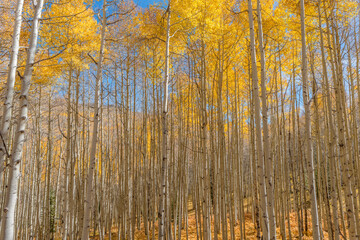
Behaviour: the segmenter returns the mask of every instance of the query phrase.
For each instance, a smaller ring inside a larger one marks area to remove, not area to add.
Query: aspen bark
[[[330,89],[328,77],[324,46],[323,32],[322,25],[320,9],[321,0],[319,0],[318,7],[318,14],[319,22],[320,36],[321,58],[323,75],[325,83],[325,88],[327,105],[328,119],[328,126],[330,129],[330,135],[328,143],[328,147],[330,159],[330,172],[334,172],[332,170],[335,166],[334,148],[335,138],[335,132],[333,124],[332,109],[332,101],[330,95]],[[340,240],[340,233],[338,216],[337,201],[337,195],[336,191],[335,180],[334,181],[335,176],[331,173],[330,180],[330,184],[331,188],[330,193],[331,197],[333,214],[334,232],[334,240]]]
[[[21,91],[19,99],[20,101],[20,107],[18,119],[18,123],[16,129],[16,133],[11,156],[9,173],[8,178],[8,190],[5,197],[5,201],[1,225],[1,235],[0,239],[6,239],[11,240],[16,238],[15,231],[15,215],[18,193],[18,187],[21,173],[20,169],[23,151],[23,146],[25,141],[26,125],[28,118],[28,104],[30,87],[34,64],[35,54],[36,53],[41,14],[44,0],[38,0],[36,3],[34,15],[32,22],[32,27],[29,45],[29,50],[27,56],[26,65],[21,85]]]
[[[3,112],[1,124],[0,154],[0,179],[2,178],[2,174],[4,170],[4,163],[6,155],[10,153],[9,146],[5,146],[8,144],[8,138],[10,125],[12,114],[14,91],[16,72],[18,61],[19,46],[21,29],[22,20],[22,16],[23,6],[24,0],[17,0],[15,15],[15,22],[14,26],[12,46],[9,65],[7,80],[6,93],[5,99],[3,107]]]
[[[90,160],[89,167],[87,175],[87,183],[84,200],[84,215],[82,231],[82,240],[87,240],[89,235],[90,225],[90,213],[92,212],[93,198],[94,197],[93,178],[95,166],[96,156],[96,150],[98,134],[99,110],[99,97],[100,83],[102,79],[102,69],[104,54],[105,37],[106,27],[106,9],[107,5],[106,0],[103,1],[102,17],[101,37],[99,57],[97,64],[97,74],[96,76],[94,109],[93,124],[89,158]]]
[[[165,228],[167,225],[167,221],[170,221],[166,215],[165,210],[165,203],[168,197],[167,195],[166,186],[168,185],[167,178],[167,174],[168,168],[167,170],[168,158],[168,148],[167,144],[168,132],[167,120],[168,108],[168,92],[170,73],[170,49],[169,51],[170,45],[170,27],[171,5],[171,1],[169,1],[167,12],[166,42],[165,65],[164,93],[162,115],[162,150],[161,173],[161,177],[160,199],[158,213],[159,222],[158,229],[159,227],[158,239],[162,240],[166,238],[165,233]]]
[[[261,208],[263,232],[263,239],[270,239],[269,223],[268,210],[268,205],[266,183],[266,178],[264,168],[264,164],[262,140],[262,135],[260,113],[260,104],[257,68],[256,54],[255,45],[254,22],[253,18],[252,5],[252,0],[248,0],[248,12],[250,32],[250,48],[251,56],[252,76],[254,100],[255,114],[255,119],[256,141],[256,149],[258,164],[257,168],[258,168],[259,183],[261,203]]]
[[[308,88],[308,75],[307,52],[306,42],[305,19],[305,11],[304,0],[300,0],[301,14],[301,31],[302,53],[302,76],[303,94],[303,98],[305,113],[305,153],[307,164],[307,172],[310,185],[311,207],[312,222],[313,234],[313,239],[320,239],[320,231],[319,226],[320,224],[318,214],[317,193],[315,179],[315,173],[313,161],[312,144],[311,130],[310,107]]]
[[[267,206],[268,206],[270,238],[272,240],[276,240],[276,223],[274,203],[274,189],[272,177],[272,161],[270,151],[269,133],[268,126],[268,111],[267,102],[266,79],[266,68],[265,51],[263,41],[262,19],[261,12],[261,4],[260,0],[257,0],[257,11],[259,34],[259,44],[261,60],[261,89],[262,111],[262,115],[263,137],[264,150],[265,172],[266,188],[268,196]]]

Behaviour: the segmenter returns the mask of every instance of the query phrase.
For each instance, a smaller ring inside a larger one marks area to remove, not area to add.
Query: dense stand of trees
[[[360,98],[360,3],[355,0],[266,0],[171,0],[142,8],[130,2],[104,0],[96,3],[78,0],[17,0],[0,2],[0,34],[0,61],[1,97],[0,179],[1,239],[183,239],[360,239],[360,154],[359,150]]]

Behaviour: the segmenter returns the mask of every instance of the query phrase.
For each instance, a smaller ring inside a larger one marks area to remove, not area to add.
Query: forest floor
[[[197,232],[196,227],[196,220],[194,210],[189,211],[188,225],[188,239],[193,240],[200,239],[198,236],[199,232]],[[250,213],[245,215],[245,239],[256,240],[256,229]],[[290,223],[292,239],[299,239],[298,225],[297,221],[297,217],[296,213],[290,213]],[[312,239],[312,234],[311,219],[308,215],[308,231],[303,233],[302,239],[307,240]],[[134,237],[135,240],[146,240],[147,238],[143,227],[140,230],[136,229]],[[234,227],[235,239],[241,239],[240,225],[238,224]],[[113,227],[111,239],[117,239],[118,235],[118,230]],[[186,231],[184,228],[181,232],[181,239],[186,239]],[[228,239],[231,239],[230,224],[228,220]],[[277,235],[280,240],[282,237],[280,227],[277,230]],[[324,232],[324,239],[328,239],[328,235],[326,231],[322,231]],[[223,235],[219,234],[217,239],[221,240]],[[214,232],[213,223],[211,227],[212,231],[212,237]],[[97,240],[100,239],[98,235],[92,238]],[[289,236],[288,229],[286,226],[286,232],[288,238]],[[109,239],[109,235],[107,234],[104,239]],[[157,240],[157,231],[155,234],[155,239]],[[157,224],[155,224],[155,229],[157,229]],[[152,239],[151,234],[149,239]]]

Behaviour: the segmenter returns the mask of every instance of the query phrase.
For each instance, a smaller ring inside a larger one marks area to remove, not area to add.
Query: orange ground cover
[[[246,214],[245,221],[245,225],[246,239],[252,240],[256,238],[256,230],[250,214]],[[188,233],[188,240],[197,240],[196,223],[195,215],[193,213],[189,215],[188,224],[189,224]],[[298,235],[299,235],[297,222],[296,213],[290,213],[290,223],[292,238],[295,239],[299,239]],[[147,237],[143,228],[139,229],[141,230],[136,229],[134,238],[137,240],[146,240]],[[309,217],[309,231],[303,234],[303,239],[308,240],[312,239],[311,220]],[[240,227],[238,223],[235,227],[235,239],[241,239],[240,234]],[[116,228],[113,228],[112,233],[112,239],[117,239],[118,233]],[[181,232],[181,239],[186,239],[186,231],[184,228]],[[280,228],[278,226],[277,231],[278,239],[282,239],[281,238]],[[228,222],[228,237],[230,240],[230,225]],[[328,239],[328,235],[326,231],[322,231],[324,232],[324,239]],[[223,240],[221,234],[219,234],[218,237],[219,240]],[[99,239],[98,235],[91,239]],[[104,238],[109,240],[109,234]],[[155,239],[157,239],[157,233],[155,233]],[[288,229],[286,229],[286,233],[288,236]],[[153,239],[152,238],[150,233],[149,239]],[[212,234],[214,229],[212,225]],[[154,228],[157,229],[157,224]]]

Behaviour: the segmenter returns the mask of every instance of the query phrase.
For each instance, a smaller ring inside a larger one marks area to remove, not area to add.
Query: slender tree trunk
[[[266,68],[265,51],[263,43],[262,17],[261,14],[261,4],[260,0],[257,0],[257,8],[259,35],[259,44],[261,60],[261,89],[262,111],[262,118],[263,134],[264,152],[265,170],[266,188],[268,196],[268,202],[267,202],[269,218],[270,236],[270,240],[276,240],[276,223],[274,203],[274,189],[272,177],[272,161],[270,151],[269,133],[268,126],[268,110],[267,103],[266,80]]]
[[[332,111],[332,101],[330,95],[331,94],[330,89],[328,77],[324,46],[323,34],[320,8],[321,0],[319,0],[318,7],[319,28],[320,30],[320,43],[321,51],[322,67],[323,75],[325,83],[326,101],[328,116],[328,128],[330,128],[330,135],[328,143],[328,150],[331,152],[327,154],[330,156],[330,173],[334,171],[331,170],[335,168],[335,152],[334,150],[336,138],[333,124]],[[337,202],[337,198],[335,182],[335,176],[331,173],[330,180],[330,184],[331,188],[330,193],[332,204],[333,215],[334,231],[334,240],[340,240],[340,233],[338,215]]]
[[[167,123],[168,105],[168,89],[170,73],[170,54],[169,50],[170,46],[170,28],[171,4],[170,0],[167,11],[167,18],[166,41],[165,70],[164,89],[164,93],[162,117],[162,151],[161,174],[160,178],[161,183],[160,192],[160,198],[158,214],[159,220],[159,230],[158,239],[162,240],[167,237],[165,237],[165,228],[167,225],[166,221],[170,221],[169,216],[164,216],[166,215],[165,210],[165,204],[168,197],[167,194],[166,187],[168,183],[167,179],[168,147],[167,145],[168,131]]]
[[[313,234],[313,239],[320,239],[320,235],[318,211],[317,197],[316,193],[315,172],[313,164],[312,144],[311,131],[310,106],[308,88],[308,75],[307,52],[306,42],[305,19],[305,11],[304,0],[300,0],[301,12],[301,30],[302,52],[302,76],[303,94],[303,98],[305,113],[305,150],[307,165],[308,177],[310,185],[311,207],[312,222]]]
[[[97,63],[97,71],[95,89],[94,115],[93,120],[92,139],[91,137],[90,153],[89,157],[90,161],[88,173],[87,178],[87,183],[84,201],[84,216],[82,234],[82,240],[87,240],[89,235],[90,225],[90,214],[92,211],[92,209],[94,190],[92,182],[93,182],[93,174],[95,166],[96,154],[96,150],[98,130],[99,114],[99,97],[100,83],[102,79],[102,69],[104,50],[105,41],[106,23],[106,7],[107,5],[106,0],[104,0],[103,5],[102,14],[103,12],[102,19],[101,37],[100,48],[99,59]]]
[[[4,239],[11,240],[16,238],[15,233],[15,214],[18,192],[18,186],[21,174],[20,169],[23,150],[23,146],[25,141],[26,124],[28,119],[28,101],[34,62],[37,45],[41,13],[44,1],[42,0],[38,0],[35,7],[34,17],[32,21],[32,29],[30,38],[29,49],[27,57],[25,70],[21,85],[21,91],[19,99],[20,101],[20,107],[17,126],[15,136],[11,157],[8,179],[8,190],[6,194],[4,212],[2,218],[1,236],[0,239]]]
[[[22,13],[24,0],[18,0],[17,2],[15,14],[15,22],[13,34],[12,48],[10,58],[8,74],[7,81],[7,86],[5,99],[3,107],[3,112],[1,125],[0,140],[0,181],[2,178],[2,174],[4,170],[4,164],[5,158],[9,153],[9,147],[5,145],[8,143],[8,138],[11,120],[13,104],[14,90],[15,81],[16,73],[18,58],[19,46],[21,29],[22,19]]]
[[[253,18],[252,5],[252,0],[248,0],[248,10],[250,30],[250,45],[252,73],[253,91],[255,111],[256,144],[256,148],[258,164],[258,171],[260,191],[261,204],[261,208],[263,232],[263,239],[270,239],[268,210],[266,182],[266,178],[264,168],[264,159],[262,141],[262,135],[260,113],[260,104],[259,91],[257,69],[256,52],[255,45],[254,22]]]

